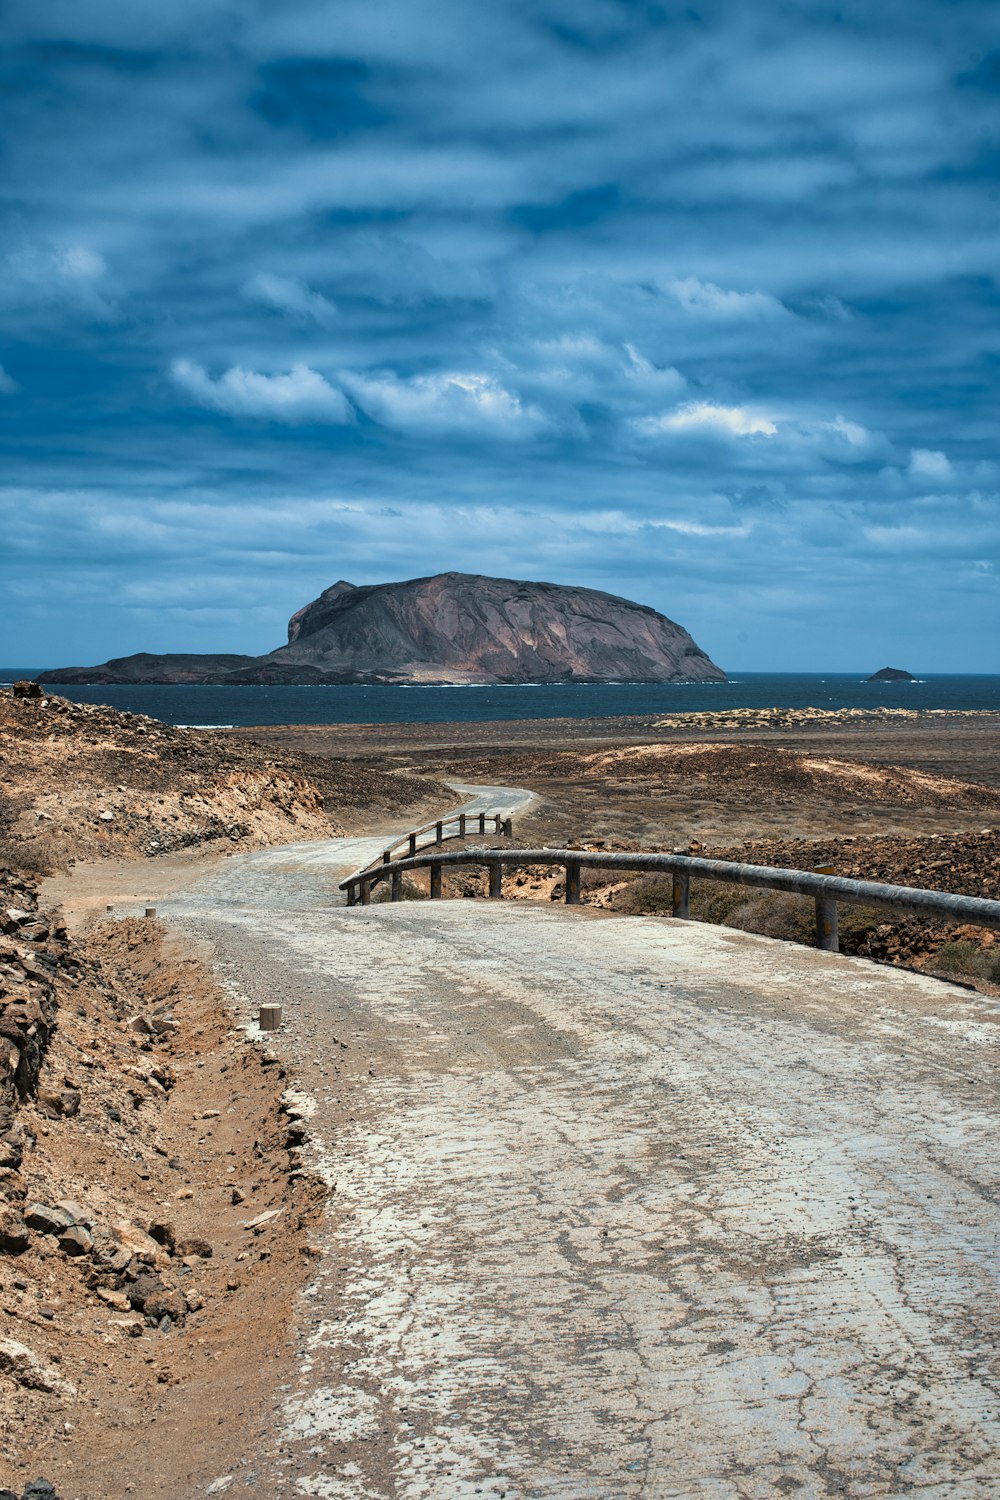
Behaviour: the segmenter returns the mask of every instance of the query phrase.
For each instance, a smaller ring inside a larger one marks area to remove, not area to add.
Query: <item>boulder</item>
[[[0,1251],[10,1254],[19,1254],[30,1248],[30,1233],[24,1219],[14,1208],[7,1206],[0,1206]]]
[[[73,1218],[62,1209],[36,1201],[28,1206],[23,1216],[28,1227],[41,1233],[59,1235],[72,1226]]]
[[[76,1396],[75,1388],[52,1367],[45,1364],[29,1347],[9,1338],[0,1338],[0,1372],[9,1376],[21,1386],[67,1397]]]

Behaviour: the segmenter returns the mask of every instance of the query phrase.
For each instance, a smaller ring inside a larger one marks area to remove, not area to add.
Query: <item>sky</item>
[[[457,570],[597,587],[653,606],[680,623],[727,670],[1000,671],[1000,479],[996,393],[1000,329],[1000,10],[986,0],[784,0],[678,5],[619,0],[168,0],[11,0],[0,23],[0,662],[38,667],[89,663],[139,650],[264,652],[284,642],[289,614],[340,578],[363,584]]]

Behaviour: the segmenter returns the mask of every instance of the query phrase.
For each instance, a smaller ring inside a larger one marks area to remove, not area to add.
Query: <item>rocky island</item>
[[[49,683],[133,684],[426,684],[637,681],[657,682],[724,681],[726,676],[682,627],[650,607],[592,589],[450,572],[416,580],[358,587],[341,580],[291,616],[286,644],[263,656],[138,653],[93,667],[64,668],[40,674]]]
[[[891,667],[884,667],[867,678],[867,682],[914,682],[918,680],[908,671]]]

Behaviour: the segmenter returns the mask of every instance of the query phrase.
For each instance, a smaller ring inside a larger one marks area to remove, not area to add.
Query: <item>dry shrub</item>
[[[693,920],[811,946],[815,944],[815,904],[811,898],[694,878],[691,883],[690,915]],[[638,876],[615,899],[614,908],[628,915],[670,915],[672,908],[672,876],[658,873]],[[885,916],[876,909],[839,905],[839,934],[841,952],[857,954],[878,926],[885,923]]]
[[[944,944],[933,956],[931,963],[934,970],[946,973],[985,979],[993,983],[1000,983],[1000,953],[982,948],[974,942],[966,940],[956,940]]]
[[[405,901],[411,901],[428,899],[428,891],[423,889],[411,879],[404,875],[402,883],[402,892],[401,899]],[[373,904],[381,904],[391,901],[391,883],[388,879],[379,883],[373,890],[371,899]]]
[[[618,893],[614,901],[614,909],[626,914],[641,915],[670,915],[672,908],[672,877],[667,874],[650,874],[639,876],[631,880],[625,889]]]

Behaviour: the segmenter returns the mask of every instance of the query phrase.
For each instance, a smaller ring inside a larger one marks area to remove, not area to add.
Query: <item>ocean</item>
[[[516,719],[580,718],[769,707],[867,708],[882,707],[949,710],[1000,710],[1000,675],[930,675],[912,683],[867,683],[863,673],[788,674],[736,673],[726,683],[475,686],[344,686],[59,686],[54,690],[73,701],[105,704],[179,725],[208,726],[357,723],[432,723]],[[32,676],[40,669],[0,668],[0,684]]]

